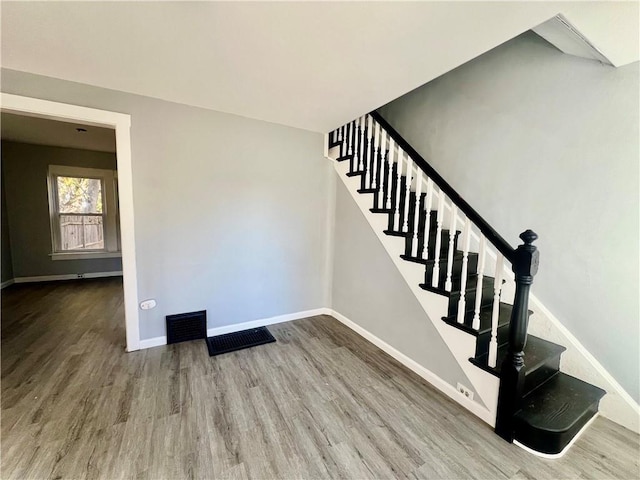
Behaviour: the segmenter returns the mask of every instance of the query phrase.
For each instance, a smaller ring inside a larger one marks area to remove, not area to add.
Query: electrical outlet
[[[457,391],[466,397],[470,400],[473,400],[474,394],[475,393],[460,383],[457,383]]]
[[[144,310],[153,309],[156,305],[156,301],[153,299],[147,299],[149,300],[142,301],[140,304],[140,308]]]
[[[77,276],[78,279],[82,279],[86,277],[85,276],[83,273],[78,273]]]

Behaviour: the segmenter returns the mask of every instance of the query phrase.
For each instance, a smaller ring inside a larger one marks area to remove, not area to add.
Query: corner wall
[[[326,260],[327,243],[329,182],[332,167],[323,157],[323,138],[321,134],[131,94],[5,69],[2,73],[2,92],[131,114],[131,133],[138,295],[140,300],[156,298],[156,309],[140,311],[140,339],[145,340],[165,335],[165,315],[207,309],[209,329],[325,307],[328,303],[328,268]]]
[[[519,233],[529,227],[541,235],[537,243],[541,253],[540,269],[532,289],[536,295],[618,381],[637,402],[640,398],[640,324],[638,320],[639,262],[639,134],[638,105],[639,63],[615,69],[592,61],[564,55],[530,31],[382,107],[381,113],[485,219],[515,246]]]

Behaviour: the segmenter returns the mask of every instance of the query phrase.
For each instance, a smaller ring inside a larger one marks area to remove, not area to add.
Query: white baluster
[[[366,171],[365,176],[365,180],[364,184],[365,188],[369,188],[371,180],[371,176],[372,152],[372,140],[373,120],[371,116],[368,117],[367,142],[367,159],[365,167]]]
[[[503,255],[498,251],[496,262],[494,285],[494,293],[492,314],[491,321],[491,339],[489,345],[488,365],[491,367],[496,367],[498,346],[497,339],[497,333],[499,317],[500,292],[502,287],[503,265]]]
[[[389,138],[389,146],[387,162],[388,166],[387,185],[387,194],[385,206],[387,210],[391,210],[391,195],[393,183],[392,174],[393,174],[394,152],[395,147],[393,138]]]
[[[447,263],[447,274],[445,284],[445,290],[449,292],[452,290],[452,271],[454,251],[454,247],[456,231],[457,219],[457,215],[458,209],[456,205],[452,203],[451,216],[450,220],[449,241]]]
[[[338,142],[341,142],[342,140],[342,131],[343,127],[342,126],[337,129],[337,138]]]
[[[357,171],[358,165],[358,157],[359,153],[358,138],[359,118],[354,120],[353,125],[352,139],[353,147],[353,153],[352,151],[353,156],[350,162],[351,167],[351,171]]]
[[[403,162],[403,153],[402,149],[398,147],[397,173],[396,182],[396,187],[395,210],[394,217],[392,226],[394,231],[401,231],[400,206],[401,186],[401,182]]]
[[[442,219],[444,212],[444,193],[440,188],[439,193],[439,197],[436,224],[437,225],[435,242],[434,265],[432,280],[432,286],[437,288],[439,283],[440,269],[441,240],[442,234]]]
[[[486,239],[480,231],[478,267],[478,276],[476,290],[482,292],[483,280],[486,258]],[[474,311],[474,315],[472,323],[472,328],[476,330],[480,330],[480,314],[482,295],[476,295]]]
[[[390,170],[388,158],[388,148],[387,150],[388,135],[386,131],[380,126],[380,171],[378,179],[379,192],[376,198],[376,207],[379,208],[384,209],[386,200],[385,193],[385,171],[387,174],[387,185],[390,185]]]
[[[413,168],[411,156],[407,156],[406,184],[407,186],[405,194],[404,211],[402,232],[408,232],[408,219],[410,196],[411,188],[413,177]]]
[[[429,257],[428,252],[428,246],[430,227],[430,215],[432,206],[433,188],[433,183],[431,179],[427,177],[426,195],[425,208],[426,213],[424,235],[424,240],[422,248],[419,254],[419,258],[425,258],[427,261]]]
[[[353,123],[351,121],[347,126],[347,155],[352,155],[353,151],[352,138],[352,128]]]
[[[466,217],[463,234],[462,250],[463,254],[462,260],[461,281],[461,293],[458,306],[457,321],[459,323],[464,323],[464,319],[466,308],[466,290],[468,267],[468,257],[470,244],[471,228],[471,221]]]
[[[414,212],[414,222],[411,254],[414,258],[418,257],[418,230],[420,211],[420,200],[423,180],[422,173],[422,169],[417,169],[416,178],[416,196]]]
[[[365,141],[365,123],[366,119],[364,115],[360,118],[360,143],[359,162],[358,171],[364,171],[364,163]]]
[[[373,166],[372,181],[371,188],[375,190],[377,186],[379,178],[378,171],[378,160],[380,152],[380,138],[379,140],[380,132],[380,125],[376,121],[375,125],[374,140],[374,153]]]

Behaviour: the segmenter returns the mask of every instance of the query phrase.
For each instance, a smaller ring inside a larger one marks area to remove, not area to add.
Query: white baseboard
[[[0,284],[0,290],[11,285],[15,283],[15,279],[10,279],[1,283]]]
[[[212,336],[235,332],[289,321],[321,315],[331,315],[331,310],[327,308],[320,308],[311,310],[304,311],[272,317],[236,324],[218,327],[214,327],[207,330],[207,335]]]
[[[331,310],[327,308],[314,309],[276,316],[246,322],[223,326],[210,328],[207,331],[207,336],[212,336],[235,332],[290,321],[306,318],[319,315],[331,315]],[[160,336],[152,338],[140,340],[140,349],[152,348],[157,346],[166,345],[167,341],[166,336]]]
[[[139,349],[141,350],[145,349],[159,346],[166,345],[167,341],[166,336],[160,336],[147,339],[141,339],[139,342]]]
[[[50,281],[68,280],[79,279],[96,278],[120,276],[123,275],[122,271],[111,271],[107,272],[95,272],[79,274],[44,275],[42,276],[17,277],[12,280],[15,284],[23,283],[43,282]],[[77,275],[83,275],[80,277]]]
[[[495,415],[486,408],[478,403],[471,400],[458,392],[455,387],[451,385],[429,370],[368,331],[335,310],[331,310],[330,315],[391,356],[424,379],[440,391],[455,401],[490,425],[495,425]]]

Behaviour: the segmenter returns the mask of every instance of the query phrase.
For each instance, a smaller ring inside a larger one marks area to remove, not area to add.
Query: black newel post
[[[529,290],[538,269],[539,253],[536,247],[532,244],[539,236],[531,230],[527,230],[518,236],[524,241],[523,245],[518,246],[514,253],[512,268],[515,275],[516,288],[509,328],[509,337],[508,352],[501,365],[500,382],[496,423],[495,429],[496,433],[509,442],[513,441],[513,416],[520,408],[522,399],[525,375],[524,368],[524,349],[527,337]]]

